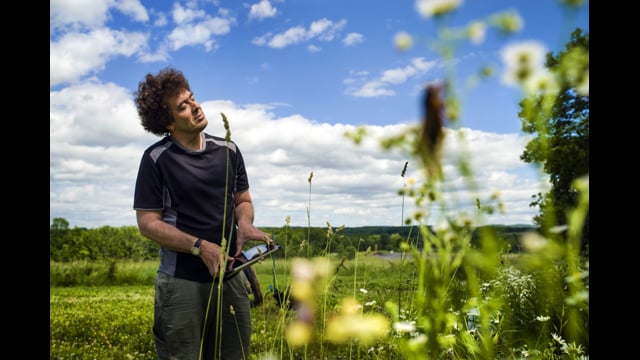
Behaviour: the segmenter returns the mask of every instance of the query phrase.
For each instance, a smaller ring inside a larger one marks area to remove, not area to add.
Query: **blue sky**
[[[441,23],[418,14],[414,1],[360,0],[249,0],[165,1],[109,0],[73,1],[50,1],[50,218],[65,217],[72,226],[90,227],[136,225],[132,205],[133,185],[141,152],[158,138],[141,130],[131,95],[144,75],[170,65],[184,71],[209,120],[208,133],[224,135],[220,112],[228,116],[233,140],[237,142],[247,161],[258,226],[282,226],[289,215],[293,226],[306,226],[308,208],[312,226],[401,225],[401,213],[410,214],[414,210],[410,200],[405,198],[405,209],[397,192],[408,178],[421,179],[419,164],[406,154],[382,151],[375,140],[415,124],[420,119],[420,92],[426,84],[446,77],[442,58],[431,45],[438,35],[438,26],[462,27],[500,12],[515,11],[522,20],[523,29],[506,37],[489,28],[482,43],[459,42],[454,53],[456,89],[462,108],[459,127],[466,132],[479,189],[476,193],[467,193],[453,164],[462,144],[449,143],[445,150],[447,212],[472,214],[474,198],[488,199],[498,191],[506,212],[478,220],[483,223],[530,224],[537,210],[528,206],[532,195],[545,189],[544,176],[518,159],[528,138],[520,132],[519,109],[520,90],[502,83],[500,51],[508,44],[536,40],[553,52],[561,51],[575,26],[589,32],[588,3],[572,14],[566,13],[557,0],[467,0]],[[367,126],[374,137],[357,147],[341,134],[360,125]],[[494,69],[494,75],[471,88],[464,87],[469,78],[487,64]],[[414,36],[413,46],[403,52],[395,48],[393,38],[400,31]],[[429,223],[437,222],[446,213],[434,208]],[[399,176],[405,161],[409,161],[406,179]],[[312,170],[315,174],[310,188],[307,180]]]

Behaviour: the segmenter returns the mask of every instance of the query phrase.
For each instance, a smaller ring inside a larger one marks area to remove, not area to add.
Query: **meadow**
[[[50,264],[52,284],[74,283],[74,286],[51,286],[50,293],[51,359],[155,359],[155,351],[151,332],[153,309],[153,284],[158,261],[145,262],[55,263]],[[358,346],[345,347],[320,342],[298,349],[288,346],[283,336],[287,323],[295,316],[295,312],[277,303],[272,289],[284,290],[291,281],[291,260],[276,260],[266,259],[254,266],[263,295],[263,303],[253,308],[253,322],[252,351],[255,359],[274,358],[317,358],[322,353],[329,358],[347,358],[349,354],[363,358],[400,358],[392,343],[381,342],[366,349]],[[382,311],[385,299],[391,298],[395,299],[408,298],[410,290],[415,287],[415,271],[411,270],[409,258],[389,260],[371,254],[359,253],[357,259],[345,261],[331,260],[336,272],[327,286],[326,299],[327,313],[333,312],[339,305],[339,299],[351,296],[366,305],[363,311]],[[113,285],[117,283],[130,285]]]
[[[568,343],[559,335],[565,330],[553,327],[570,321],[568,310],[557,312],[549,306],[549,300],[558,299],[562,305],[563,295],[549,296],[555,289],[547,283],[558,279],[547,271],[528,274],[517,268],[529,267],[526,255],[503,254],[493,279],[482,284],[486,291],[485,301],[470,296],[466,276],[453,275],[447,282],[447,299],[442,298],[437,286],[424,286],[425,274],[420,264],[438,263],[438,254],[422,257],[430,251],[397,253],[393,257],[379,256],[370,251],[359,251],[352,260],[344,260],[330,254],[314,258],[265,259],[254,266],[263,296],[263,302],[253,308],[252,359],[458,359],[481,358],[506,359],[581,359],[588,350],[588,341]],[[90,262],[50,263],[50,359],[155,359],[155,351],[151,332],[153,311],[153,283],[158,261],[118,261]],[[273,290],[285,291],[291,285],[300,288],[295,269],[303,268],[310,277],[304,278],[312,294],[297,296],[314,318],[311,322],[301,323],[299,313],[289,307],[290,302],[278,302]],[[444,321],[441,336],[432,350],[428,346],[429,326],[438,326],[434,321]],[[482,345],[486,335],[491,345]],[[492,296],[499,296],[502,301],[490,300]],[[554,320],[545,316],[552,315],[561,317]],[[443,307],[446,303],[456,308]]]

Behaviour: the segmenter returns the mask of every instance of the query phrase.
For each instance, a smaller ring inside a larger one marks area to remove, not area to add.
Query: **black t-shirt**
[[[141,160],[135,187],[133,209],[138,210],[162,210],[164,221],[191,235],[219,244],[223,235],[230,242],[229,253],[235,254],[236,225],[234,193],[249,190],[249,184],[243,158],[240,151],[234,142],[228,142],[223,138],[203,133],[205,140],[204,149],[197,151],[186,149],[169,136],[165,137],[146,149]],[[189,253],[177,252],[161,247],[159,271],[184,279],[205,282],[213,280],[208,270],[200,258]],[[223,219],[227,220],[223,227]]]

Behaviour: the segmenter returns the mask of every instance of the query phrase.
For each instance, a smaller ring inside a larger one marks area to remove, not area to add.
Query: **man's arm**
[[[193,246],[197,238],[180,230],[174,226],[167,223],[162,220],[162,212],[153,210],[136,210],[137,223],[141,234],[157,243],[161,246],[170,250],[174,251],[190,253]],[[220,246],[208,241],[202,241],[200,246],[201,250],[200,257],[207,267],[211,275],[215,277],[220,271],[219,266],[222,254]]]
[[[234,193],[235,205],[236,206],[235,213],[238,226],[237,249],[235,256],[239,256],[242,251],[245,243],[250,240],[263,241],[269,246],[273,246],[273,241],[268,234],[264,233],[253,225],[254,217],[254,209],[250,193],[247,189],[246,191]]]

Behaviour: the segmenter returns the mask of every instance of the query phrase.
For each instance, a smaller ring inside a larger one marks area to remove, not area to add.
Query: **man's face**
[[[181,133],[199,133],[208,125],[208,121],[202,109],[191,91],[185,89],[178,94],[177,96],[168,98],[167,103],[173,122],[166,127],[172,133],[180,132]]]

